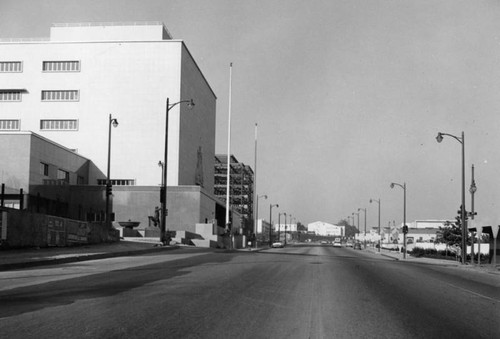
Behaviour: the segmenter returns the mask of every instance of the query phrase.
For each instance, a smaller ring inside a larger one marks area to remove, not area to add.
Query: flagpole
[[[253,213],[254,211],[254,228],[252,233],[255,235],[255,246],[257,249],[257,233],[258,219],[257,221],[258,215],[258,205],[257,184],[257,138],[258,126],[256,122],[255,124],[255,138],[254,165],[254,196],[253,200],[254,208]]]
[[[232,230],[230,216],[230,181],[231,150],[231,111],[232,89],[232,63],[231,61],[229,72],[229,93],[228,126],[227,153],[227,171],[226,194],[226,214],[225,218],[226,222],[226,232],[230,231],[229,232],[230,238],[230,250],[232,247]]]

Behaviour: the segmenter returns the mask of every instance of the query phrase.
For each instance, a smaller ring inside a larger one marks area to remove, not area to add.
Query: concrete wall
[[[28,192],[29,184],[30,169],[29,165],[30,161],[30,135],[21,135],[15,136],[8,134],[0,133],[0,176],[0,182],[5,184],[9,188],[17,190],[21,188]]]
[[[187,49],[183,44],[182,52],[181,73],[181,96],[184,100],[192,98],[195,102],[195,107],[189,111],[186,105],[182,105],[178,129],[181,131],[179,141],[179,185],[189,185],[198,184],[204,187],[207,192],[214,193],[214,170],[215,148],[216,118],[215,114],[216,110],[216,98],[209,85]],[[201,184],[198,178],[201,174]]]
[[[176,186],[167,188],[167,208],[168,212],[166,220],[168,230],[181,230],[196,233],[195,224],[211,221],[214,217],[213,211],[217,202],[211,195],[199,186]],[[146,228],[149,224],[149,216],[154,216],[155,207],[161,207],[160,200],[160,186],[114,186],[113,191],[112,204],[116,222],[123,221],[137,221],[141,223],[139,229]]]
[[[107,230],[104,225],[84,222],[41,214],[4,208],[2,211],[2,234],[6,234],[2,239],[2,246],[11,248],[34,247],[67,246],[81,244],[86,244],[119,241],[117,230]]]

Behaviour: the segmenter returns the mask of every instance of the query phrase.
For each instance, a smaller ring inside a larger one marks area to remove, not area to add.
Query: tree
[[[345,219],[341,219],[337,224],[337,225],[346,227],[345,228],[345,236],[348,237],[354,237],[356,233],[360,233],[359,232],[356,227],[351,225]]]
[[[297,222],[297,231],[299,231],[303,232],[307,231],[307,227],[300,222]]]
[[[439,227],[439,236],[435,241],[439,243],[444,243],[450,246],[457,246],[461,247],[462,243],[462,230],[460,225],[457,221],[457,223],[446,222],[444,227]],[[470,245],[470,236],[466,240],[468,245]]]

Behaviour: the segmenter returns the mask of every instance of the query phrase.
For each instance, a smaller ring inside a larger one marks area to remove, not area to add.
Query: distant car
[[[335,240],[333,243],[333,247],[342,247],[341,241],[339,240]]]
[[[272,244],[272,248],[283,248],[284,246],[284,244],[282,242],[278,241],[273,243]]]
[[[357,242],[355,244],[354,242],[353,249],[357,250],[355,249],[357,249],[361,250],[362,248],[361,243]]]
[[[353,245],[353,241],[351,240],[347,240],[346,245],[347,247],[351,247],[352,249]]]
[[[321,243],[319,244],[325,244],[329,243],[325,240],[323,240],[319,242]]]

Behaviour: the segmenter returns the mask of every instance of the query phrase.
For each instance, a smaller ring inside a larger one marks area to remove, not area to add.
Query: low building
[[[99,177],[104,176],[103,172],[89,159],[65,147],[35,133],[27,131],[12,132],[0,132],[0,159],[10,159],[1,163],[2,180],[7,192],[19,192],[22,188],[23,198],[22,206],[32,212],[86,221],[104,221],[105,216],[105,187],[95,185]],[[7,201],[6,206],[20,208],[20,203]]]

